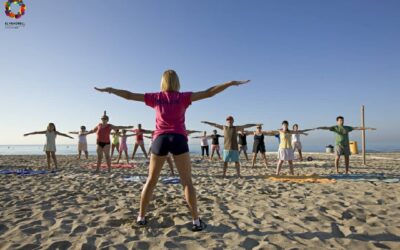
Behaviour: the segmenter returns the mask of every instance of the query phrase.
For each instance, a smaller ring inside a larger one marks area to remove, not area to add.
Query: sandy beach
[[[233,165],[228,170],[228,178],[221,179],[221,162],[202,161],[197,157],[193,157],[193,177],[198,196],[198,203],[201,217],[209,225],[205,231],[194,233],[190,230],[191,220],[180,184],[165,184],[160,181],[156,189],[148,212],[149,226],[140,229],[133,223],[137,215],[142,182],[126,181],[125,177],[146,176],[148,164],[141,158],[133,169],[113,169],[111,175],[105,172],[96,174],[84,165],[95,162],[94,155],[88,160],[77,160],[72,156],[58,156],[60,171],[55,174],[47,174],[28,176],[0,174],[0,249],[190,249],[400,249],[400,183],[386,183],[382,181],[367,181],[339,180],[330,184],[279,182],[269,180],[264,177],[274,173],[276,154],[268,154],[269,165],[267,169],[259,162],[255,168],[243,161],[242,178],[238,179]],[[368,155],[368,167],[361,166],[361,156],[351,156],[352,173],[383,173],[387,175],[398,175],[400,168],[400,153],[376,153]],[[305,157],[312,156],[314,161],[295,162],[295,174],[334,174],[333,155],[318,153],[306,153]],[[45,167],[45,156],[0,156],[0,170],[29,168],[38,169]],[[169,177],[169,170],[166,164],[161,175]],[[288,175],[288,168],[285,164],[283,172]]]

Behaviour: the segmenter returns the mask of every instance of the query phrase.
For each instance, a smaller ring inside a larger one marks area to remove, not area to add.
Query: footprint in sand
[[[86,231],[87,229],[88,228],[84,225],[77,225],[79,226],[75,227],[70,235],[71,236],[75,236]]]
[[[72,245],[72,243],[68,241],[57,241],[59,242],[55,242],[50,245],[47,249],[50,250],[64,250],[69,249]]]

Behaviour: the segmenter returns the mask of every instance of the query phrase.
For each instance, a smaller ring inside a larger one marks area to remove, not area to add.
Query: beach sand
[[[268,154],[269,168],[262,167],[261,160],[254,169],[249,162],[242,167],[243,178],[237,179],[234,165],[228,169],[228,178],[221,179],[221,163],[205,161],[200,161],[198,157],[193,157],[193,178],[198,196],[198,204],[201,218],[209,225],[204,232],[191,232],[191,220],[180,185],[158,183],[148,211],[149,225],[140,229],[133,223],[137,216],[142,183],[124,181],[124,177],[139,175],[145,176],[147,172],[147,163],[140,159],[135,169],[113,169],[111,174],[104,172],[97,174],[83,166],[96,161],[92,155],[89,160],[77,160],[72,156],[58,156],[60,171],[54,175],[49,174],[30,176],[0,175],[0,249],[200,249],[400,249],[400,183],[342,180],[330,184],[277,182],[265,179],[265,175],[275,173],[276,154]],[[400,153],[375,153],[368,155],[368,167],[362,166],[360,155],[350,157],[353,173],[383,173],[398,176],[400,168]],[[334,174],[333,155],[318,153],[307,153],[304,157],[311,156],[315,159],[309,162],[295,162],[295,174]],[[0,156],[0,169],[41,168],[46,165],[44,156]],[[168,176],[169,170],[166,164],[161,175]],[[284,164],[283,173],[288,174],[288,167]]]

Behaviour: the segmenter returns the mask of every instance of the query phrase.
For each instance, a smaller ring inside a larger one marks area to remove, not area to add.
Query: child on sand
[[[128,151],[127,142],[127,138],[136,135],[134,134],[127,135],[126,133],[128,132],[124,129],[122,130],[122,134],[120,134],[120,140],[119,153],[117,161],[117,163],[118,165],[121,158],[123,151],[125,154],[126,158],[128,165],[129,163]]]
[[[345,173],[348,174],[349,172],[349,159],[351,152],[350,154],[349,136],[349,132],[353,131],[354,130],[377,130],[374,128],[369,128],[346,126],[344,126],[344,119],[341,115],[336,118],[337,124],[336,126],[326,127],[319,127],[316,129],[327,130],[328,130],[335,133],[336,135],[336,145],[335,149],[336,153],[335,162],[336,172],[339,173],[339,167],[340,157],[343,155],[345,159]]]
[[[82,129],[78,132],[69,132],[70,134],[74,134],[78,135],[78,140],[79,138],[78,145],[78,160],[79,158],[80,160],[82,151],[85,153],[85,158],[88,159],[88,154],[87,139],[86,128],[85,126],[81,126],[80,129]]]
[[[202,136],[198,136],[194,137],[191,138],[200,139],[200,143],[202,155],[202,159],[204,160],[204,159],[209,157],[209,149],[208,140],[210,139],[208,135],[207,137],[207,133],[208,132],[204,131]]]
[[[54,123],[49,123],[46,130],[44,131],[38,131],[24,134],[24,136],[34,135],[39,134],[45,134],[46,136],[46,143],[44,146],[44,150],[46,154],[47,160],[47,166],[50,171],[51,167],[51,159],[52,157],[53,161],[55,169],[57,169],[58,165],[57,166],[57,161],[55,153],[56,151],[56,136],[58,135],[69,138],[73,139],[74,138],[68,135],[57,131]]]
[[[132,155],[132,161],[134,158],[138,147],[140,147],[146,159],[148,159],[148,156],[146,152],[144,143],[143,136],[145,134],[150,134],[154,131],[143,129],[142,128],[141,124],[138,124],[138,128],[134,130],[133,131],[136,138]]]
[[[302,161],[303,161],[302,150],[302,144],[300,138],[300,134],[292,134],[292,145],[294,152],[297,150],[299,154],[299,160]],[[294,124],[292,128],[294,132],[299,130],[299,128],[298,124]]]
[[[117,129],[113,132],[111,132],[112,137],[111,150],[111,159],[112,159],[114,152],[115,149],[119,154],[120,140],[120,134],[119,129]]]

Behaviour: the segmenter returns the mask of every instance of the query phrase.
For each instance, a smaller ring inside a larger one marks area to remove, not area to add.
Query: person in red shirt
[[[96,139],[97,147],[97,166],[96,171],[98,172],[100,168],[102,160],[104,154],[108,168],[108,172],[112,171],[111,170],[110,144],[110,138],[111,130],[124,129],[130,129],[134,127],[132,126],[116,126],[108,123],[109,119],[105,111],[104,114],[101,118],[101,123],[98,124],[95,128],[90,131],[89,130],[86,134],[96,133],[97,135],[97,141]]]
[[[141,124],[138,124],[138,128],[134,130],[133,131],[136,138],[132,155],[132,160],[134,160],[135,155],[138,148],[139,147],[140,147],[146,159],[148,158],[147,152],[146,152],[145,148],[143,135],[146,134],[150,134],[154,132],[150,130],[142,129],[142,128]]]

